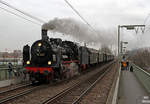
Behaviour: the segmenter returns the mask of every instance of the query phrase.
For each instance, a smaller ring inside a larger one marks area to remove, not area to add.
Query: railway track
[[[28,94],[34,91],[35,90],[42,88],[44,87],[42,86],[33,86],[30,85],[26,86],[22,86],[21,88],[21,86],[18,88],[10,90],[3,92],[1,92],[0,97],[0,104],[2,104],[15,99],[27,94]]]
[[[31,86],[33,84],[29,83],[27,84],[20,85],[13,87],[6,88],[8,89],[6,90],[0,91],[0,96],[3,94],[13,91],[17,90],[18,89],[24,88],[28,86]]]
[[[68,80],[64,80],[64,81],[55,82],[55,83],[47,85],[33,86],[31,83],[26,85],[18,86],[14,88],[3,91],[0,92],[0,104],[2,104],[8,102],[12,100],[16,100],[15,99],[28,94],[34,92],[32,91],[48,88],[50,86],[54,86],[58,84],[60,84]]]
[[[0,96],[0,104],[6,103],[10,103],[10,100],[12,104],[14,101],[14,104],[16,104],[17,102],[15,101],[23,98],[20,96],[29,95],[34,95],[34,91],[35,92],[42,89],[46,89],[51,86],[54,86],[58,84],[59,86],[59,84],[64,82],[69,83],[66,81],[61,81],[57,83],[54,83],[51,85],[31,86],[29,85],[28,87],[22,88],[19,89],[6,92],[5,91],[1,97],[1,93]],[[66,94],[67,92],[67,91],[73,91],[71,90],[75,88],[75,86],[80,86],[85,80],[86,79],[82,80],[82,83],[81,82],[81,80],[74,82],[77,84],[72,83],[72,84],[71,86],[73,87],[70,87],[70,90],[69,89],[67,86],[65,89],[62,93]],[[44,102],[50,101],[49,99],[44,99],[40,101],[39,103],[43,101],[44,100],[46,100],[41,104],[48,104]],[[57,97],[56,96],[60,95],[58,94],[62,95],[58,92],[60,94],[55,93],[58,95],[53,94],[51,97],[53,97],[50,99],[54,99],[54,98],[53,96]],[[85,82],[90,84],[84,85],[85,86],[89,86],[92,82],[93,81],[89,82],[91,81],[87,82],[89,81]],[[106,69],[106,68],[105,66],[101,69]],[[80,94],[77,94],[79,95],[76,95],[78,98]],[[109,65],[106,65],[107,67],[111,64],[107,64]],[[94,74],[92,74],[89,76],[93,75],[97,76]],[[103,73],[101,70],[101,74]],[[49,96],[45,97],[47,98]],[[35,102],[38,103],[38,102],[39,101]],[[41,99],[36,99],[39,100]],[[95,80],[94,78],[93,80]],[[65,91],[66,93],[64,93]],[[29,98],[31,98],[30,96]],[[34,102],[33,104],[35,104]],[[98,73],[98,70],[97,71]],[[76,80],[76,77],[75,78]],[[19,104],[19,101],[18,103]]]
[[[110,63],[110,64],[103,68],[103,70],[102,70],[89,78],[88,79],[88,80],[77,83],[72,86],[68,88],[63,90],[63,91],[52,97],[47,99],[40,104],[77,104],[86,93],[91,90],[94,85],[95,87],[95,84],[105,76],[105,74],[109,72],[109,70],[106,70],[114,63]]]

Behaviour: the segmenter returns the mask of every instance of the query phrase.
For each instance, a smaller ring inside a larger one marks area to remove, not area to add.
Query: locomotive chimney
[[[41,33],[42,37],[42,40],[47,40],[48,39],[47,32],[49,30],[45,29],[42,29],[42,35]]]

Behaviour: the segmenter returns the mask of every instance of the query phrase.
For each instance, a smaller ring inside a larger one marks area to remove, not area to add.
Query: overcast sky
[[[68,0],[78,11],[95,29],[103,29],[108,30],[113,29],[117,32],[117,27],[118,25],[127,24],[143,24],[145,19],[148,15],[150,12],[150,0]],[[15,49],[22,49],[23,45],[28,44],[32,45],[31,44],[36,40],[41,38],[41,26],[31,23],[25,20],[11,14],[1,9],[0,10],[0,51],[5,51],[7,48],[7,51],[11,51]],[[54,19],[55,17],[62,18],[72,18],[81,22],[83,22],[63,0],[6,0],[4,1],[22,10],[47,22],[50,20]],[[147,31],[144,35],[138,34],[136,36],[134,32],[126,32],[125,29],[121,31],[122,35],[122,39],[129,42],[128,46],[130,49],[135,47],[142,46],[149,46],[149,40],[150,37],[148,29]],[[0,4],[0,7],[3,7],[14,12],[14,10],[10,9],[4,5]],[[150,20],[150,18],[149,18],[145,24],[149,24]],[[116,34],[117,37],[117,33]]]

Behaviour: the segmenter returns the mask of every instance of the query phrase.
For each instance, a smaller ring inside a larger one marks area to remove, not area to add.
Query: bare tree
[[[130,52],[130,56],[129,59],[131,60],[137,65],[142,68],[148,70],[146,69],[150,69],[150,48],[141,48],[136,50],[135,50],[132,52]]]

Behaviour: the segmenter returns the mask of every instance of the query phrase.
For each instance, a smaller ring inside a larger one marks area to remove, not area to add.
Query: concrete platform
[[[121,72],[120,86],[119,91],[118,100],[118,104],[150,104],[150,97],[149,99],[148,94],[144,88],[140,83],[135,76],[133,72],[127,71],[125,70]]]

